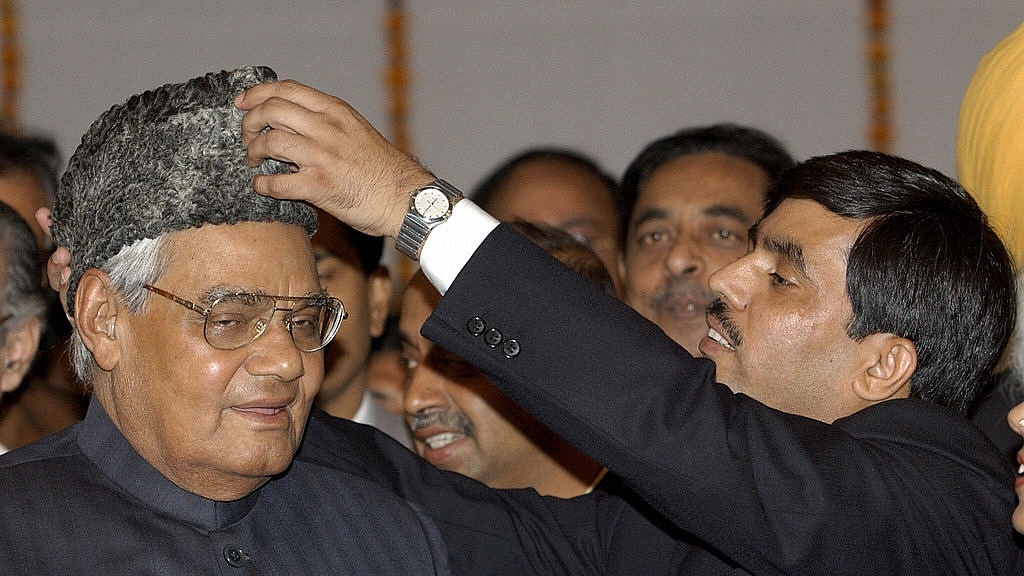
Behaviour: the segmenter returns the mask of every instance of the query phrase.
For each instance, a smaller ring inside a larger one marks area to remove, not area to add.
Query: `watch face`
[[[442,218],[447,214],[450,209],[450,202],[448,198],[441,190],[434,188],[423,188],[415,197],[414,205],[417,211],[424,219],[433,220]]]

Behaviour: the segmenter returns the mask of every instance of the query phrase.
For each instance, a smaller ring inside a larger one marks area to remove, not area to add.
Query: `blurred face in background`
[[[485,209],[495,218],[507,222],[519,219],[538,224],[542,224],[568,232],[595,252],[605,265],[618,288],[617,266],[620,250],[617,208],[605,183],[595,175],[581,167],[561,160],[545,158],[533,160],[517,167],[491,198]]]
[[[339,222],[332,218],[326,218],[320,213],[320,226],[312,241],[320,283],[331,295],[340,299],[344,304],[348,317],[341,325],[336,336],[324,351],[325,379],[316,403],[334,416],[352,418],[359,406],[364,388],[365,370],[370,354],[371,338],[380,334],[383,330],[391,287],[386,268],[380,267],[368,272],[363,270],[357,251]]]
[[[1021,449],[1017,457],[1019,466],[1016,474],[1014,487],[1018,497],[1018,503],[1012,517],[1012,522],[1015,530],[1020,533],[1024,534],[1024,449]],[[1013,407],[1009,412],[1007,417],[1010,427],[1018,434],[1024,437],[1024,403],[1020,403]]]
[[[631,215],[620,275],[623,281],[625,301],[692,354],[698,355],[698,343],[708,332],[704,311],[714,298],[708,283],[711,274],[744,254],[747,247],[747,231],[761,215],[763,195],[769,184],[768,174],[752,162],[718,153],[701,153],[674,158],[657,168],[643,185]]]

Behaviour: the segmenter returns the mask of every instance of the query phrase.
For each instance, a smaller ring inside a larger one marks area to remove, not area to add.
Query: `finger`
[[[337,98],[292,80],[281,81],[259,84],[248,89],[235,98],[235,106],[243,110],[250,110],[272,98],[278,98],[290,101],[314,111],[322,111],[331,105]]]
[[[257,85],[240,94],[236,99],[236,106],[248,112],[243,119],[243,143],[247,143],[259,133],[268,128],[298,131],[292,124],[307,118],[312,114],[320,113],[341,101],[336,98],[291,80]]]
[[[70,253],[66,247],[61,246],[54,250],[47,262],[47,277],[50,287],[54,290],[66,294],[68,281],[70,274]]]
[[[253,188],[258,194],[284,200],[301,200],[316,204],[323,201],[322,195],[311,196],[310,191],[319,189],[311,183],[314,179],[309,173],[297,172],[286,174],[262,174],[254,176],[252,180]]]
[[[36,220],[47,236],[52,239],[52,235],[50,229],[52,222],[50,209],[46,207],[41,207],[34,214]]]
[[[362,129],[369,127],[369,123],[344,101],[294,82],[285,81],[278,89],[268,89],[272,95],[261,100],[259,104],[248,110],[242,121],[243,144],[247,145],[250,141],[269,128],[296,133],[311,135],[318,134],[333,127],[343,129],[354,124],[363,125]],[[292,86],[295,90],[285,90],[284,86]],[[260,85],[249,89],[254,90],[264,85]],[[258,94],[259,99],[267,94]]]
[[[273,98],[264,102],[257,107],[247,112],[243,117],[241,127],[243,145],[248,145],[251,141],[267,131],[274,129],[285,132],[298,133],[296,127],[303,123],[303,119],[310,115],[311,111],[293,102],[277,98]]]
[[[306,166],[312,157],[311,152],[315,142],[304,136],[297,134],[274,129],[262,133],[249,142],[246,148],[246,160],[248,165],[253,167],[257,166],[267,159],[273,159],[299,167]]]
[[[68,313],[67,301],[68,289],[68,283],[71,271],[70,266],[70,253],[67,248],[62,246],[54,250],[47,262],[47,278],[51,288],[59,293],[59,300],[66,317],[73,327],[75,324],[74,318]]]

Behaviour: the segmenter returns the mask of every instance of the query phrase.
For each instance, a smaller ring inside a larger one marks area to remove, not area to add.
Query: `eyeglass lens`
[[[256,294],[239,294],[220,298],[210,306],[205,323],[205,337],[212,346],[223,349],[234,349],[242,347],[258,338],[266,329],[277,310],[285,312],[284,320],[294,343],[300,350],[311,352],[319,349],[328,343],[335,333],[342,315],[341,309],[333,300],[324,298],[277,298]],[[277,299],[293,304],[288,308],[277,308]]]

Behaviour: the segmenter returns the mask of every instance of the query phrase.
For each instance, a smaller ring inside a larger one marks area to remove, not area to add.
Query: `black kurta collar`
[[[92,461],[108,479],[130,495],[156,511],[162,514],[204,530],[219,530],[231,525],[247,515],[258,499],[259,490],[239,500],[227,502],[219,502],[202,497],[182,489],[166,478],[139,455],[113,423],[100,403],[94,397],[90,403],[78,437],[78,441],[86,457]]]

